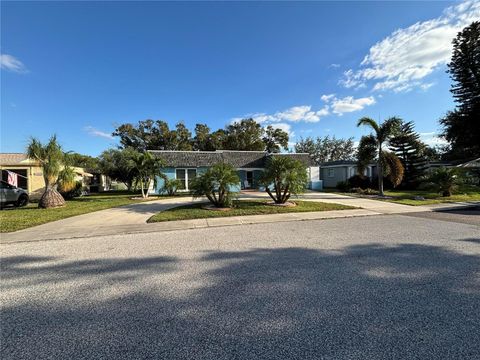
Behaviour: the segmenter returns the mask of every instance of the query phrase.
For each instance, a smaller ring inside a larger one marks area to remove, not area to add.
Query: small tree
[[[163,176],[164,183],[163,188],[162,190],[166,192],[169,196],[173,196],[176,194],[177,190],[181,188],[182,187],[182,183],[180,180],[176,179],[170,179],[165,176]]]
[[[104,151],[99,158],[99,168],[102,173],[117,181],[124,183],[130,192],[137,174],[133,158],[138,155],[138,152],[132,148],[129,147],[124,149],[109,149]]]
[[[133,160],[137,174],[136,180],[140,184],[142,196],[144,198],[148,198],[148,190],[151,184],[154,180],[156,175],[160,175],[160,169],[162,165],[161,161],[148,152],[138,153],[133,156]]]
[[[206,196],[211,203],[216,207],[220,208],[225,207],[230,207],[237,192],[232,190],[232,187],[239,187],[240,180],[235,169],[231,164],[219,163],[211,167],[204,173],[199,175],[195,178],[193,180],[190,187],[192,190],[194,199],[195,198]]]
[[[437,192],[442,194],[443,197],[450,197],[454,191],[456,191],[459,185],[463,182],[461,177],[459,173],[456,169],[452,168],[447,168],[443,167],[433,171],[432,173],[425,177],[424,182],[424,187],[432,189]]]
[[[298,194],[305,191],[308,181],[307,170],[304,164],[299,161],[286,156],[270,156],[268,159],[265,170],[259,182],[266,187],[266,191],[276,204],[284,204],[290,198],[291,194]],[[273,194],[270,187],[273,186]]]
[[[38,161],[43,171],[43,175],[45,183],[45,190],[39,202],[39,208],[49,208],[63,206],[65,205],[65,201],[61,194],[57,191],[58,182],[60,178],[65,184],[69,186],[73,180],[73,171],[70,167],[65,166],[66,160],[66,156],[58,142],[55,135],[53,135],[47,144],[42,144],[37,138],[31,138],[27,148],[27,156],[31,159]]]

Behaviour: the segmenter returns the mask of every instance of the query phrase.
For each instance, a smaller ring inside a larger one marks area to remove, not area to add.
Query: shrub
[[[176,179],[170,179],[165,177],[164,180],[164,185],[162,189],[164,193],[165,191],[169,196],[173,196],[177,193],[178,192],[176,191],[182,187],[182,183],[180,180]]]
[[[348,186],[351,188],[360,188],[365,189],[373,186],[369,178],[365,176],[358,175],[354,175],[348,179]]]
[[[347,192],[350,191],[350,186],[348,181],[341,181],[337,183],[336,187],[339,191],[343,192]]]
[[[370,188],[363,189],[359,187],[353,187],[355,188],[351,188],[350,192],[359,194],[364,195],[378,195],[380,191]]]
[[[76,197],[80,197],[82,194],[83,189],[83,185],[81,181],[77,181],[70,190],[66,191],[60,191],[60,194],[66,199],[72,199]]]
[[[463,183],[463,179],[457,169],[453,168],[447,168],[443,167],[435,170],[425,177],[423,183],[423,188],[431,189],[439,193],[442,193],[442,197],[447,197],[451,196],[453,192],[457,190],[458,186]]]
[[[211,203],[216,207],[220,208],[225,207],[230,207],[237,193],[238,192],[232,190],[232,187],[239,185],[240,180],[235,169],[232,165],[223,163],[217,163],[206,171],[205,173],[201,174],[194,178],[190,187],[191,187],[194,198],[206,196]]]

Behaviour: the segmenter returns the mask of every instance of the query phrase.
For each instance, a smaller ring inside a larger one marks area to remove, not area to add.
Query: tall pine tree
[[[390,139],[389,145],[391,151],[395,153],[402,163],[404,170],[404,176],[400,187],[412,189],[417,187],[421,178],[424,174],[426,165],[426,160],[423,151],[425,148],[425,144],[420,140],[420,136],[414,129],[414,123],[410,121],[411,122],[402,122],[402,123],[396,135]]]
[[[457,105],[456,109],[450,112],[443,118],[439,121],[444,128],[443,135],[450,144],[450,158],[455,159],[464,160],[470,158],[475,158],[480,156],[480,22],[476,21],[461,31],[453,41],[453,50],[451,62],[448,65],[450,76],[454,82],[451,89],[454,98]]]

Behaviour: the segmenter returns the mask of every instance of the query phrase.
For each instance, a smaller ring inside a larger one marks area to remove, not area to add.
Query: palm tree
[[[430,188],[434,190],[439,193],[442,193],[442,197],[450,197],[454,191],[456,191],[459,185],[463,184],[462,178],[456,168],[448,168],[442,167],[435,170],[424,178],[425,187]]]
[[[157,158],[148,152],[140,153],[138,152],[132,155],[136,170],[137,174],[137,180],[140,184],[142,196],[144,198],[148,198],[148,190],[152,182],[155,181],[155,176],[157,175],[161,176],[160,168],[162,167],[162,163],[160,159]]]
[[[308,181],[307,170],[305,166],[299,161],[286,156],[270,156],[266,165],[265,170],[260,180],[260,183],[265,186],[266,191],[276,204],[282,204],[286,203],[292,194],[298,194],[304,192]],[[269,186],[273,185],[273,193]]]
[[[364,117],[358,120],[357,127],[362,126],[368,126],[374,130],[374,134],[367,135],[362,137],[359,145],[358,154],[358,170],[362,175],[365,165],[376,157],[377,158],[378,182],[380,196],[384,196],[383,179],[385,172],[389,174],[394,186],[399,185],[403,177],[403,167],[401,162],[395,154],[383,150],[383,145],[393,137],[398,130],[402,122],[400,118],[392,117],[386,120],[380,125],[374,120],[368,117]]]
[[[61,147],[58,143],[55,135],[53,135],[47,144],[42,144],[37,138],[31,138],[27,148],[27,156],[31,159],[38,161],[42,167],[45,184],[45,190],[39,202],[39,208],[48,208],[61,206],[65,205],[65,201],[61,194],[57,190],[59,176],[63,177],[62,172],[65,168],[64,165],[65,155]]]
[[[199,175],[193,179],[192,184],[188,187],[191,187],[194,199],[195,198],[206,196],[213,205],[218,208],[231,207],[233,199],[237,193],[236,188],[239,188],[240,180],[235,169],[232,165],[223,163],[217,163],[210,168],[204,173]]]

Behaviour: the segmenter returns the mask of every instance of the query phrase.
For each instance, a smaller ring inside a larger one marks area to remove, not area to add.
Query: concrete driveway
[[[407,216],[382,215],[360,218],[250,225],[55,241],[7,244],[1,245],[1,359],[36,359],[242,359],[477,359],[480,352],[480,232],[477,226]]]

